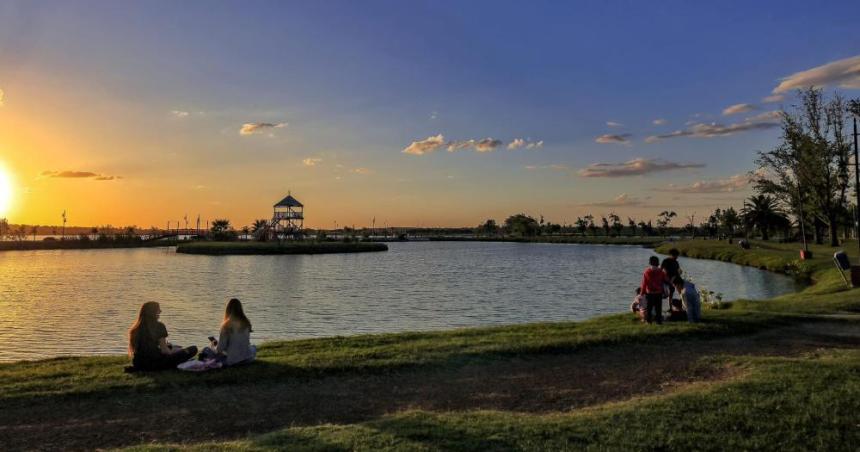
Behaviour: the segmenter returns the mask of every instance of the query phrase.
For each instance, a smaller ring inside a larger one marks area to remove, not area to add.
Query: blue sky
[[[599,214],[613,210],[633,216],[652,217],[666,206],[702,214],[718,205],[737,204],[749,191],[740,183],[689,194],[682,187],[725,180],[753,169],[754,151],[775,146],[779,128],[763,127],[704,138],[694,134],[644,142],[647,137],[686,130],[697,124],[737,125],[792,102],[790,93],[783,102],[763,103],[783,77],[860,55],[859,13],[854,2],[339,2],[62,2],[8,2],[0,6],[0,85],[5,97],[0,113],[0,156],[16,173],[21,195],[16,213],[27,222],[50,222],[55,210],[72,203],[82,223],[159,223],[185,213],[232,217],[240,224],[262,215],[288,188],[316,207],[315,225],[366,223],[374,216],[396,224],[467,225],[521,211],[568,223],[589,210]],[[668,164],[681,165],[658,171],[633,172],[625,177],[583,177],[589,164],[626,162],[641,158],[638,169]],[[135,212],[74,204],[90,193],[105,197],[107,203],[131,199],[140,207]],[[38,176],[47,171],[74,171],[122,177],[110,182]],[[442,134],[444,144],[423,155],[402,153],[411,143]],[[475,139],[500,140],[491,152],[476,152]],[[724,108],[749,103],[750,111],[724,116]],[[509,150],[506,146],[517,137],[536,146]],[[242,124],[262,124],[255,134],[238,134]],[[458,153],[445,151],[452,142],[463,143]],[[847,96],[858,96],[856,88],[841,88]],[[151,201],[153,195],[171,198],[169,203]],[[595,141],[602,135],[611,135],[606,145]]]

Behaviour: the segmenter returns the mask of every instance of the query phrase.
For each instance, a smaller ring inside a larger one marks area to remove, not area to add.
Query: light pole
[[[848,110],[853,116],[853,130],[854,152],[855,186],[856,205],[855,208],[855,226],[858,232],[858,250],[860,250],[860,160],[858,160],[858,140],[857,119],[860,114],[860,100],[855,99],[850,101],[849,102]]]

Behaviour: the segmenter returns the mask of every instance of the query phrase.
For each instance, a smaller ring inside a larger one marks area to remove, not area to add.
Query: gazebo
[[[271,224],[271,232],[275,238],[301,238],[303,227],[303,204],[289,194],[273,206],[273,216]]]

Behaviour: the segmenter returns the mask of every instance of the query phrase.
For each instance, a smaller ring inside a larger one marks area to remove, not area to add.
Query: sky
[[[469,226],[521,212],[567,225],[586,213],[650,219],[666,209],[701,218],[717,207],[739,206],[750,193],[747,173],[755,169],[756,152],[776,146],[780,134],[775,111],[793,105],[795,89],[813,85],[860,97],[860,11],[853,2],[528,1],[123,2],[103,1],[8,1],[0,4],[0,181],[9,178],[11,202],[0,214],[16,224],[59,224],[64,210],[70,225],[165,226],[168,221],[227,218],[237,227],[271,216],[272,205],[289,192],[305,204],[306,226]]]

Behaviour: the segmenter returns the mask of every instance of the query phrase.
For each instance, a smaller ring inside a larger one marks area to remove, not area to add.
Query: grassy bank
[[[666,239],[659,237],[597,236],[545,236],[523,237],[492,236],[488,237],[476,236],[472,237],[444,236],[433,236],[428,239],[432,241],[463,241],[494,242],[537,243],[580,244],[613,245],[637,245],[649,247],[655,247]]]
[[[51,240],[29,241],[0,241],[0,251],[38,250],[95,249],[139,248],[148,247],[155,247],[176,246],[177,240],[154,240],[150,241],[134,240],[86,240],[70,239],[68,240]]]
[[[701,324],[675,323],[648,327],[623,314],[582,321],[465,329],[441,332],[372,335],[264,343],[257,362],[249,366],[202,374],[167,373],[124,374],[125,357],[66,358],[0,365],[0,441],[6,449],[128,447],[144,450],[190,449],[265,450],[578,450],[587,448],[617,450],[721,450],[728,449],[853,450],[860,439],[855,412],[860,403],[860,323],[851,313],[860,312],[860,290],[841,290],[839,277],[828,265],[828,254],[821,249],[814,260],[805,263],[812,284],[802,292],[762,302],[733,302],[726,309],[706,310]],[[746,254],[735,254],[734,246],[712,240],[672,243],[686,255],[704,253],[757,266],[768,261],[774,268],[793,268],[791,248],[758,243]]]
[[[313,254],[346,253],[388,251],[387,245],[381,243],[361,242],[324,242],[302,241],[266,242],[214,242],[201,241],[180,244],[177,248],[177,253],[215,255],[265,255],[288,254]]]

